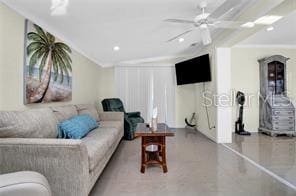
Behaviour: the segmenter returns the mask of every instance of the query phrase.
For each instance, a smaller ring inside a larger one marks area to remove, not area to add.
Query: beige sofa
[[[44,175],[48,181],[54,196],[87,196],[98,178],[123,137],[123,113],[119,112],[106,112],[98,113],[93,105],[70,105],[59,107],[38,109],[19,112],[0,112],[0,143],[0,174],[11,172],[26,170],[36,171]],[[76,115],[86,113],[91,115],[99,121],[99,127],[88,134],[80,140],[66,139],[56,139],[57,133],[56,126],[58,122]]]

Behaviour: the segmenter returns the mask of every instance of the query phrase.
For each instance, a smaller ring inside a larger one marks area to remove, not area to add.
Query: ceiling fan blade
[[[202,41],[204,45],[208,45],[208,44],[212,43],[211,35],[209,29],[210,28],[200,28],[201,32],[201,35]]]
[[[214,18],[218,18],[225,14],[230,10],[239,4],[240,4],[242,0],[225,0],[227,1],[220,6],[212,13],[211,13],[209,17]]]
[[[241,25],[245,23],[244,22],[238,21],[217,21],[215,22],[207,24],[211,27],[215,28],[230,29],[236,29],[241,28]]]
[[[167,22],[180,23],[195,24],[195,22],[194,21],[179,19],[166,19],[165,21]]]
[[[195,29],[191,29],[189,30],[184,32],[178,35],[171,38],[172,39],[167,40],[167,42],[170,42],[180,37],[181,36],[186,34],[194,30]]]

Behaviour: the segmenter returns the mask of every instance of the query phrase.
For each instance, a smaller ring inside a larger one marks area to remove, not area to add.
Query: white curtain
[[[123,101],[125,108],[127,112],[137,111],[141,111],[141,115],[145,120],[145,122],[150,122],[151,118],[152,100],[153,96],[153,107],[157,107],[158,111],[158,122],[164,122],[173,127],[175,124],[175,88],[176,84],[175,79],[175,71],[174,66],[168,65],[164,66],[145,64],[146,65],[130,66],[119,66],[115,67],[115,74],[116,92],[118,97]]]

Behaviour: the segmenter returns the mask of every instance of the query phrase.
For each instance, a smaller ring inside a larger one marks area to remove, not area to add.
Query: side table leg
[[[162,138],[162,153],[161,151],[162,156],[162,160],[163,172],[166,173],[168,172],[166,160],[166,139],[164,135]]]
[[[145,152],[144,141],[144,137],[142,136],[141,151],[141,170],[140,168],[141,173],[145,173]]]

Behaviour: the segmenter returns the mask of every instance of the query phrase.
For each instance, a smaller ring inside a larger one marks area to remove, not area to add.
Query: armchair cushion
[[[117,98],[112,98],[110,99],[104,99],[102,102],[103,107],[104,111],[110,111],[121,112],[125,112],[123,104],[121,100]]]
[[[139,112],[131,112],[127,113],[127,114],[129,118],[134,117],[140,117],[141,113]]]
[[[131,118],[128,118],[128,119],[132,124],[133,125],[137,125],[139,123],[143,123],[143,119],[140,117],[135,117]]]
[[[132,140],[134,138],[134,134],[137,124],[140,123],[144,122],[144,119],[140,116],[140,112],[132,112],[126,113],[121,100],[117,98],[113,98],[109,99],[104,99],[102,102],[102,104],[104,111],[119,111],[124,112],[124,138],[128,140]]]

